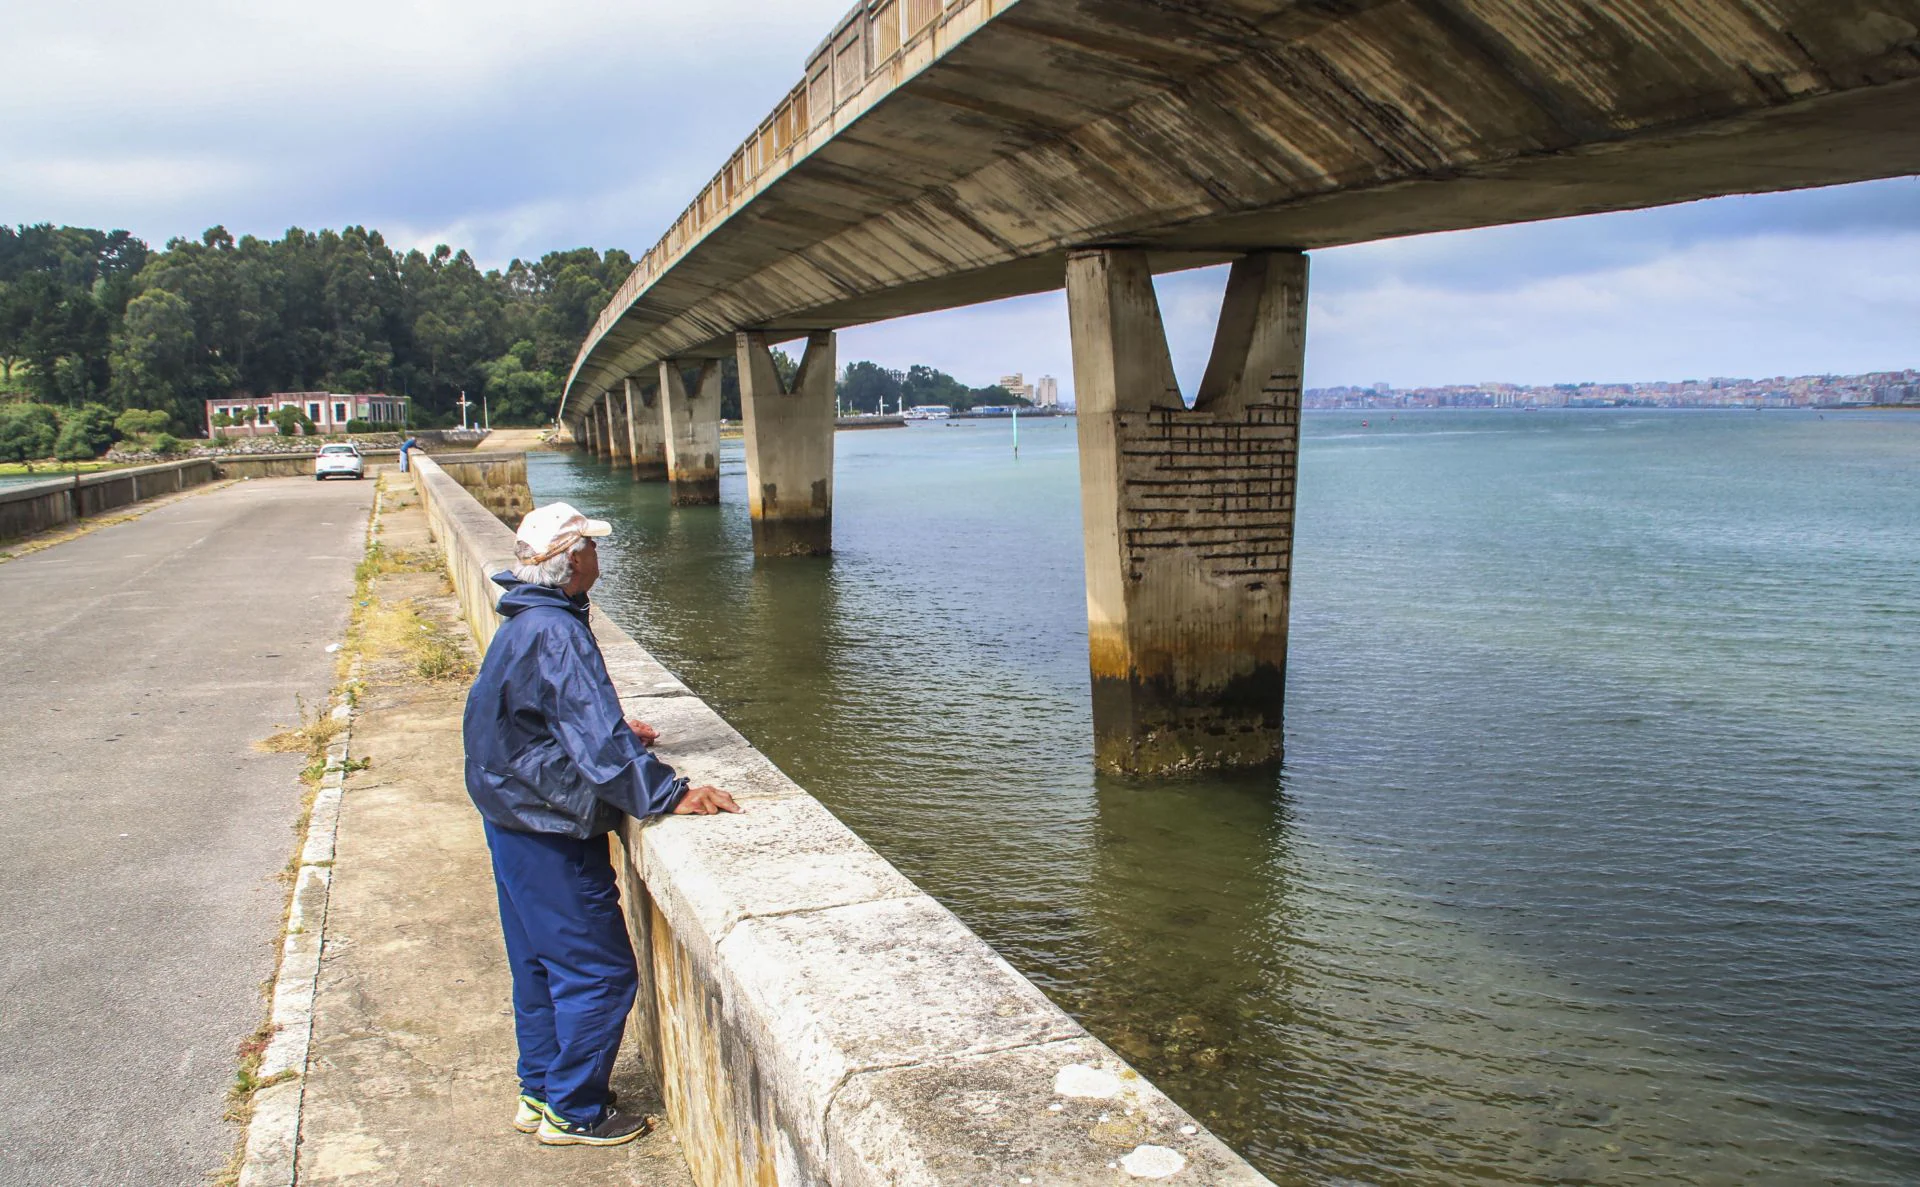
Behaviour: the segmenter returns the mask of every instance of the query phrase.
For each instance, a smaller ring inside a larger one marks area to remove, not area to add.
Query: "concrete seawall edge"
[[[1267,1180],[1064,1013],[944,907],[923,892],[780,770],[598,609],[592,626],[628,711],[661,730],[660,755],[693,780],[727,787],[746,810],[737,816],[629,821],[620,836],[622,888],[644,982],[631,1027],[635,1045],[656,1077],[696,1178],[705,1187],[776,1183],[857,1185],[1106,1184],[1148,1180],[1195,1184],[1266,1184]],[[512,533],[437,464],[425,458],[417,475],[424,505],[470,625],[483,650],[499,624],[492,576],[511,558]]]

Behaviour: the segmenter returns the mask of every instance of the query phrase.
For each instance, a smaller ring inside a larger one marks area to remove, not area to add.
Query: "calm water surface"
[[[535,455],[533,487],[615,518],[599,602],[792,775],[1085,1023],[1279,1181],[1311,1183],[1920,1183],[1920,416],[1608,413],[1309,415],[1302,455],[1285,771],[1274,777],[1138,783],[1092,775],[1076,455],[1071,421],[1023,424],[1017,462],[1004,423],[839,434],[834,558],[753,565],[739,443],[729,442],[722,508],[670,510],[663,490],[570,455]]]
[[[29,484],[53,481],[64,479],[71,483],[73,475],[69,474],[49,473],[38,473],[31,475],[16,475],[0,474],[0,489]]]

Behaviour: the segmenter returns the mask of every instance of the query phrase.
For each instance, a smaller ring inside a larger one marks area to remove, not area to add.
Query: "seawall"
[[[1051,1002],[941,905],[921,891],[769,761],[634,641],[595,609],[591,624],[627,710],[661,730],[661,755],[692,779],[730,789],[746,811],[738,816],[627,822],[617,857],[643,981],[631,1037],[660,1084],[674,1126],[701,1187],[784,1185],[975,1187],[984,1184],[1110,1184],[1144,1180],[1191,1184],[1266,1184],[1261,1176]],[[500,624],[491,576],[511,561],[512,533],[435,459],[425,459],[416,474],[427,514],[471,627],[484,650]]]
[[[436,464],[445,475],[453,479],[492,514],[508,524],[516,524],[532,507],[525,452],[486,451],[436,457]]]
[[[212,459],[197,459],[62,477],[0,489],[0,541],[32,535],[151,498],[211,482],[220,476]]]
[[[18,539],[162,495],[219,480],[313,476],[316,452],[238,455],[192,459],[54,478],[0,489],[0,541]],[[441,464],[500,517],[514,521],[532,507],[523,453],[457,452],[441,458]],[[363,450],[368,476],[398,463],[398,449]]]

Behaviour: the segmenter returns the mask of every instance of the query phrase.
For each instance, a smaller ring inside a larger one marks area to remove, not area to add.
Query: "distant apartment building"
[[[1031,401],[1033,396],[1033,388],[1025,382],[1022,372],[1009,375],[1003,375],[999,380],[998,385],[1007,391],[1013,396]]]
[[[211,437],[216,432],[234,436],[274,435],[279,431],[271,418],[281,407],[299,407],[322,434],[344,433],[351,421],[360,420],[398,431],[409,423],[409,397],[383,394],[337,394],[322,392],[276,393],[263,397],[230,397],[205,401],[207,434]],[[223,413],[233,423],[223,426],[215,423]]]
[[[1057,378],[1050,376],[1041,376],[1035,381],[1031,398],[1035,406],[1043,408],[1057,408],[1059,403]]]

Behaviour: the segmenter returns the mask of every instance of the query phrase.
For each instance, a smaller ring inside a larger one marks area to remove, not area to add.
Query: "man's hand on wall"
[[[626,723],[634,732],[643,746],[650,747],[656,743],[659,736],[657,730],[637,718],[628,718]]]
[[[713,786],[696,786],[688,789],[673,809],[673,814],[680,815],[692,814],[709,815],[725,812],[736,813],[742,812],[729,793]]]

